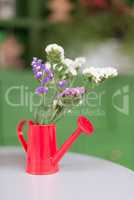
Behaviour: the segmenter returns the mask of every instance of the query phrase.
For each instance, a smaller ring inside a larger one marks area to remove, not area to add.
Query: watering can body
[[[66,152],[71,146],[75,140],[79,137],[82,132],[86,133],[87,135],[91,135],[93,131],[93,127],[91,123],[88,120],[88,119],[83,116],[79,116],[77,122],[78,126],[74,133],[67,139],[61,147],[60,149],[57,149],[56,136],[56,125],[54,124],[42,125],[31,122],[33,121],[28,121],[24,120],[20,122],[17,128],[17,131],[19,139],[26,153],[27,157],[26,171],[31,174],[39,175],[46,174],[51,174],[57,172],[59,169],[58,164],[61,159]],[[28,141],[26,142],[25,138],[24,138],[22,130],[25,123],[28,123]]]
[[[56,141],[56,128],[55,124],[45,125],[41,125],[28,122],[29,125],[28,130],[28,141],[26,142],[23,136],[22,130],[23,126],[26,122],[27,121],[21,121],[18,127],[18,135],[19,139],[23,146],[26,153],[26,160],[27,158],[26,167],[26,171],[31,174],[50,174],[55,173],[59,169],[57,163],[53,164],[52,161],[52,157],[56,154],[57,150]]]

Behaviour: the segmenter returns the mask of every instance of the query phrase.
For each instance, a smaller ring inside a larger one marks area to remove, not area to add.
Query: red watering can
[[[62,145],[60,149],[57,149],[56,138],[56,125],[54,124],[50,124],[44,125],[36,124],[31,121],[28,121],[29,128],[28,131],[28,142],[26,142],[23,136],[22,129],[24,125],[24,124],[28,122],[25,120],[21,121],[18,126],[17,129],[19,139],[24,149],[27,154],[27,162],[26,171],[31,174],[40,174],[38,175],[45,174],[51,174],[56,172],[59,170],[58,163],[61,159],[65,153],[70,147],[72,144],[78,137],[82,132],[86,133],[87,135],[91,135],[93,131],[93,127],[89,120],[83,116],[79,116],[77,122],[78,126],[74,133],[70,136],[66,142]]]

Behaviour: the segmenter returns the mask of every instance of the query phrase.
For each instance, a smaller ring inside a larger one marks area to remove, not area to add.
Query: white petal
[[[76,69],[72,68],[68,68],[69,72],[74,76],[78,75],[77,74],[77,73]]]
[[[77,67],[81,67],[85,64],[86,60],[85,57],[79,57],[75,59],[75,65],[76,69]]]
[[[60,46],[56,44],[51,44],[47,46],[45,50],[47,52],[45,53],[50,53],[50,52],[55,50],[60,52],[60,53],[63,57],[64,53],[64,49]]]

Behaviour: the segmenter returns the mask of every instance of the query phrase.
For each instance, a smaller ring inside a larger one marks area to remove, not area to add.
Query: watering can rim
[[[34,122],[31,120],[28,121],[28,122],[30,126],[35,126],[46,127],[51,126],[55,126],[57,125],[53,123],[49,124],[42,124]]]
[[[35,124],[30,124],[30,126],[34,126],[47,127],[53,127],[51,126],[55,127],[57,125],[55,124],[43,124],[33,123]]]

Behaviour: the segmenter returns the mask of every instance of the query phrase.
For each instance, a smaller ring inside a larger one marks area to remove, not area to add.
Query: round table
[[[44,175],[40,176],[30,175],[25,172],[25,156],[23,152],[18,148],[0,148],[0,199],[3,200],[84,200],[88,199],[93,200],[134,200],[134,172],[126,168],[108,161],[94,157],[71,153],[66,154],[66,155],[61,162],[60,167],[61,168],[59,172],[55,174],[51,175]]]

